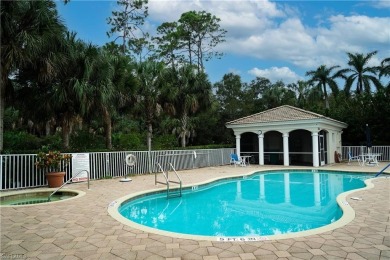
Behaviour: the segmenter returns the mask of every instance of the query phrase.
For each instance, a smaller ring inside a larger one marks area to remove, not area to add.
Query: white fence
[[[172,163],[176,170],[180,170],[225,165],[230,163],[230,155],[234,149],[227,148],[225,149],[180,150],[150,151],[152,152],[142,151],[102,152],[96,153],[89,153],[90,179],[98,179],[118,177],[122,177],[129,174],[132,175],[149,173],[153,173],[160,170],[155,166],[158,161],[165,169],[167,163]],[[35,166],[36,154],[18,154],[16,155],[0,155],[0,176],[0,190],[6,190],[24,188],[38,187],[47,185],[43,171]],[[133,167],[126,166],[125,159],[128,154],[132,154],[136,156],[137,162]],[[66,171],[65,181],[71,178],[72,162],[61,170]]]
[[[368,153],[369,152],[367,147],[365,146],[343,146],[342,149],[342,157],[344,160],[348,160],[348,155],[350,152],[352,156],[356,156],[362,154]],[[382,155],[378,157],[378,161],[390,161],[390,146],[372,146],[371,151],[371,153],[377,153]]]
[[[165,168],[167,163],[171,162],[177,170],[191,169],[196,168],[225,165],[230,163],[230,154],[235,150],[230,148],[224,149],[181,150],[150,151],[152,152],[142,151],[104,152],[96,153],[89,153],[90,179],[97,179],[121,177],[129,174],[134,175],[158,172],[159,170],[156,166],[157,161]],[[5,190],[38,187],[47,185],[45,177],[42,171],[36,168],[35,164],[36,158],[36,154],[20,154],[16,155],[0,155],[0,190]],[[342,146],[342,158],[347,159],[349,151],[353,156],[367,152],[367,148],[362,146]],[[371,152],[374,153],[380,153],[379,161],[390,161],[390,146],[373,146]],[[125,164],[125,159],[128,154],[134,154],[138,160],[135,166],[130,167]],[[72,164],[62,170],[67,171],[66,180],[71,179],[71,174]]]

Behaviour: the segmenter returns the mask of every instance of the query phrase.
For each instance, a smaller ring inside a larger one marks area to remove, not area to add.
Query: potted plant
[[[54,151],[44,152],[42,151],[37,154],[37,160],[35,164],[39,169],[45,169],[45,175],[47,179],[49,187],[52,188],[60,187],[63,183],[66,172],[60,170],[69,164],[72,155],[68,154],[63,154],[59,151]]]

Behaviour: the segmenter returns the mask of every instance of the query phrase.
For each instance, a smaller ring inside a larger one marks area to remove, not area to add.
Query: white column
[[[318,173],[314,173],[313,175],[314,181],[313,179],[314,185],[314,200],[315,206],[320,206],[321,202],[320,200],[321,196],[320,189],[320,174]]]
[[[236,137],[236,153],[239,157],[240,155],[240,138],[241,138],[240,134],[237,134]]]
[[[285,199],[285,203],[290,203],[290,186],[289,173],[284,173],[284,183]]]
[[[312,138],[313,162],[313,166],[315,167],[319,167],[319,153],[318,155],[319,150],[318,137],[318,133],[316,132],[312,132]]]
[[[288,143],[289,139],[289,135],[288,133],[284,133],[283,136],[283,146],[284,162],[284,166],[289,166],[289,147]]]
[[[263,134],[259,134],[258,136],[259,146],[259,165],[264,165],[264,136]]]

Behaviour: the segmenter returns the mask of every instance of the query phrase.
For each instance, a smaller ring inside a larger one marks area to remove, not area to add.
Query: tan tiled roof
[[[227,125],[243,124],[260,123],[272,122],[283,121],[287,121],[302,120],[311,119],[326,118],[325,116],[288,105],[285,105],[271,109],[255,114],[228,122]],[[337,121],[329,118],[328,119],[335,121]]]

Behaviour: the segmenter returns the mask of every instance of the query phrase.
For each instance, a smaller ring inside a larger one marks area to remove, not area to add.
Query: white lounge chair
[[[348,156],[348,165],[351,165],[352,162],[357,161],[360,166],[361,164],[361,157],[359,156],[352,156],[352,155],[349,151]]]

